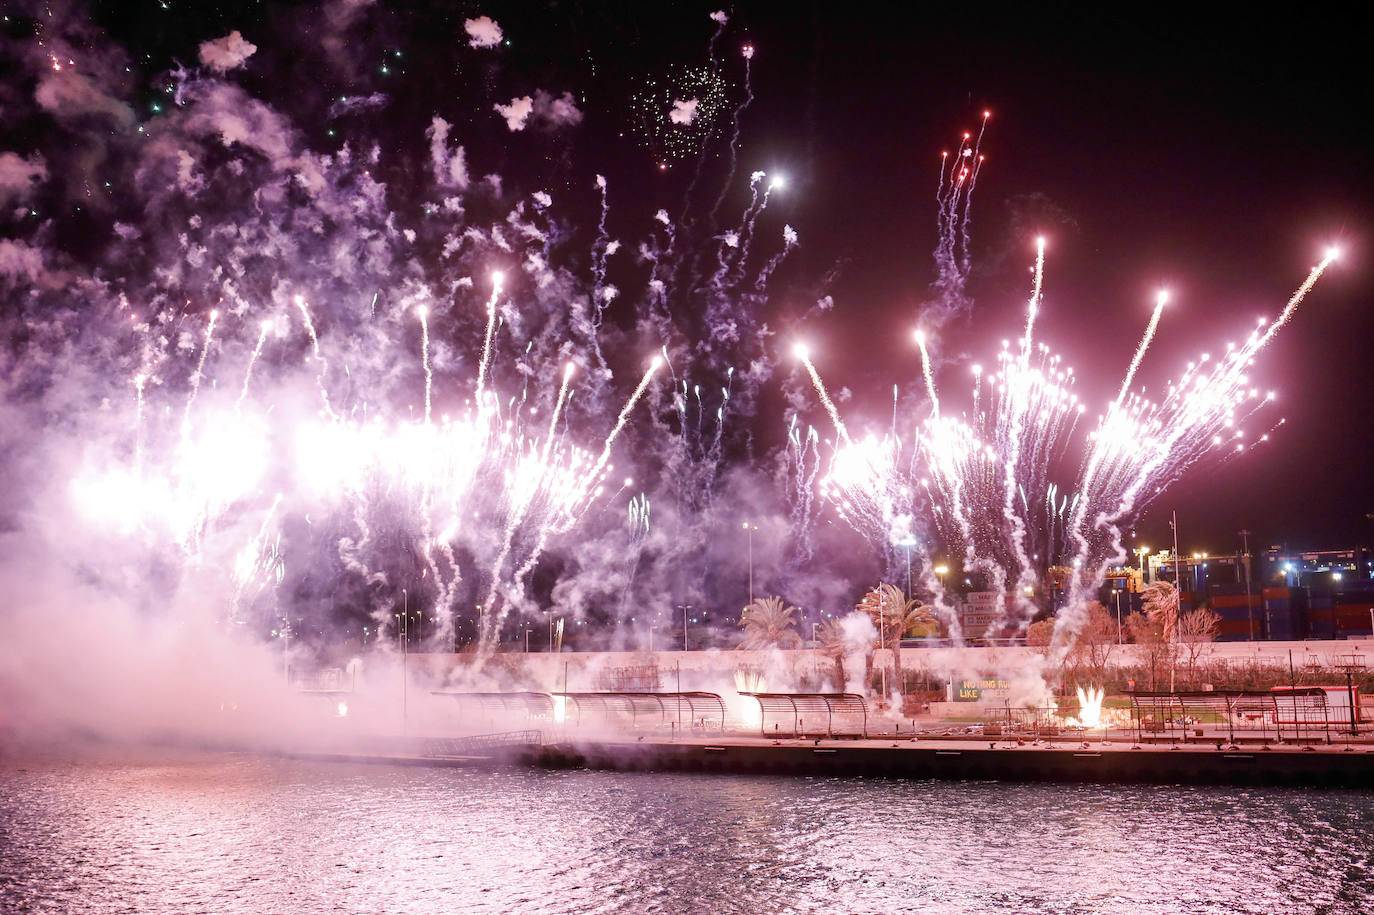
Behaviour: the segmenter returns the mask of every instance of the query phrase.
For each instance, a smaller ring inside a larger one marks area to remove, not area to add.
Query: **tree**
[[[745,609],[740,622],[745,631],[740,647],[747,649],[800,648],[803,641],[796,630],[795,614],[798,608],[785,605],[779,596],[754,599]]]
[[[1189,687],[1196,688],[1196,673],[1197,661],[1204,647],[1214,641],[1220,629],[1220,616],[1210,609],[1203,607],[1185,614],[1179,619],[1178,638],[1185,660],[1188,672]]]
[[[1169,688],[1171,693],[1175,688],[1176,647],[1178,639],[1179,594],[1173,583],[1161,580],[1152,583],[1141,590],[1145,615],[1159,627],[1161,641],[1168,646],[1167,657],[1169,664]]]
[[[834,667],[834,676],[837,692],[843,692],[846,684],[844,661],[846,646],[843,628],[837,620],[827,619],[818,627],[816,639],[819,652],[824,656],[832,660]]]
[[[901,639],[906,632],[918,626],[928,626],[937,622],[931,609],[917,600],[907,600],[903,592],[892,584],[880,583],[877,587],[869,591],[856,607],[859,611],[868,614],[880,634],[876,644],[891,649],[894,680],[901,689],[903,672],[901,664]]]
[[[1165,637],[1162,619],[1138,612],[1134,612],[1128,616],[1126,623],[1141,663],[1147,668],[1150,678],[1150,691],[1156,691],[1164,671],[1172,668],[1175,651],[1175,644]]]
[[[1051,643],[1055,625],[1054,620],[1050,618],[1031,623],[1027,629],[1026,642],[1029,647],[1039,649],[1046,654]]]
[[[1116,620],[1100,602],[1094,601],[1087,606],[1085,622],[1076,635],[1072,653],[1076,675],[1080,668],[1085,668],[1090,685],[1100,686],[1106,680],[1106,671],[1118,642],[1119,634]]]

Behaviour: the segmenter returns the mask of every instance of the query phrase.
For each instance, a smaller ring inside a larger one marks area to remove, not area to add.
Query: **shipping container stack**
[[[1262,594],[1252,589],[1251,594],[1247,596],[1244,583],[1211,585],[1210,590],[1210,606],[1220,619],[1217,641],[1240,641],[1263,638],[1264,630],[1263,624],[1265,616]]]
[[[1369,638],[1374,632],[1374,581],[1352,577],[1336,584],[1333,599],[1333,624],[1336,638]]]
[[[1307,601],[1305,637],[1312,639],[1333,639],[1335,635],[1334,614],[1334,595],[1330,589],[1319,586],[1310,586],[1305,589],[1307,593]]]
[[[1304,624],[1307,606],[1305,589],[1294,588],[1286,587],[1264,587],[1261,592],[1263,611],[1263,624],[1270,640],[1292,640],[1304,636]]]

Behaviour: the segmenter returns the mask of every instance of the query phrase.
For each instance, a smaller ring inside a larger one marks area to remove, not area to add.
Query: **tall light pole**
[[[1178,619],[1181,609],[1181,556],[1178,549],[1178,536],[1176,516],[1176,511],[1171,511],[1171,526],[1173,535],[1176,578],[1175,585],[1175,605],[1172,623],[1171,643],[1176,643],[1177,639]],[[1175,660],[1176,652],[1171,652],[1170,693],[1174,692],[1175,686]]]
[[[886,654],[885,637],[885,626],[886,606],[885,602],[880,599],[879,604],[880,626],[879,624],[880,638],[880,647]],[[886,702],[888,696],[886,672],[888,664],[884,663],[882,667],[883,701]]]
[[[683,615],[684,627],[683,652],[688,651],[688,611],[692,609],[692,605],[678,605],[677,609],[681,610]]]
[[[1118,628],[1118,645],[1123,644],[1122,632],[1122,628],[1121,591],[1114,588],[1113,593],[1115,598],[1117,614]]]
[[[403,695],[403,732],[406,728],[408,717],[408,642],[407,634],[408,624],[408,614],[403,610],[403,614],[399,615],[398,622],[398,642],[402,645],[403,665],[403,675],[402,679]],[[403,588],[403,609],[406,605],[406,592]]]
[[[752,605],[754,599],[754,584],[753,571],[752,548],[752,534],[758,530],[758,527],[746,521],[742,526],[747,533],[748,541],[749,592],[749,600]]]
[[[1248,529],[1242,529],[1239,533],[1243,538],[1243,550],[1241,560],[1241,566],[1245,580],[1247,603],[1247,609],[1249,620],[1249,640],[1254,641],[1255,620],[1251,594],[1251,583],[1250,560],[1248,548]]]
[[[909,535],[900,540],[897,545],[904,547],[906,551],[907,567],[907,579],[906,598],[909,602],[912,598],[911,548],[917,543],[914,537]]]

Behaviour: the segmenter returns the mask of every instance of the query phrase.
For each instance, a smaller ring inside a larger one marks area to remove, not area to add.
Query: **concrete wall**
[[[560,690],[589,691],[598,689],[603,671],[621,668],[658,666],[661,691],[676,691],[680,682],[682,690],[736,688],[736,673],[742,671],[762,676],[761,683],[753,676],[740,686],[757,691],[794,689],[800,677],[816,678],[818,663],[827,675],[834,663],[812,649],[781,651],[745,651],[735,650],[632,652],[505,653],[492,656],[483,667],[482,678],[493,688],[526,688],[547,691]],[[411,654],[407,663],[414,669],[429,671],[436,686],[451,685],[457,688],[474,688],[470,674],[476,660],[473,654]],[[828,680],[823,689],[832,688]]]
[[[802,676],[823,684],[814,688],[832,689],[833,661],[810,648],[784,651],[744,651],[740,650],[528,653],[503,653],[492,656],[483,668],[484,679],[491,688],[561,690],[578,691],[597,690],[600,672],[608,668],[658,666],[662,690],[676,690],[680,673],[682,690],[734,688],[736,671],[762,672],[763,683],[747,682],[744,688],[762,691],[794,689]],[[1199,663],[1222,661],[1234,665],[1252,662],[1287,667],[1291,650],[1293,664],[1299,668],[1312,663],[1331,668],[1354,658],[1374,669],[1374,640],[1326,641],[1300,642],[1216,642],[1203,648]],[[1018,646],[919,649],[902,649],[903,668],[939,672],[952,670],[1009,672],[1033,667],[1042,657],[1035,649]],[[476,659],[473,654],[416,653],[407,658],[411,669],[429,671],[436,686],[475,688],[466,675]],[[1137,664],[1135,648],[1127,643],[1112,655],[1113,663]],[[889,663],[886,652],[875,651],[875,668]],[[850,670],[851,677],[862,672]]]

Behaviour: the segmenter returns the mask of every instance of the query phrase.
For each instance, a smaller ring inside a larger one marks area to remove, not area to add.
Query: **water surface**
[[[0,760],[0,912],[359,912],[757,912],[1352,913],[1374,911],[1372,794],[1327,790],[933,782],[873,779],[421,768],[307,762],[251,754],[109,752]]]

